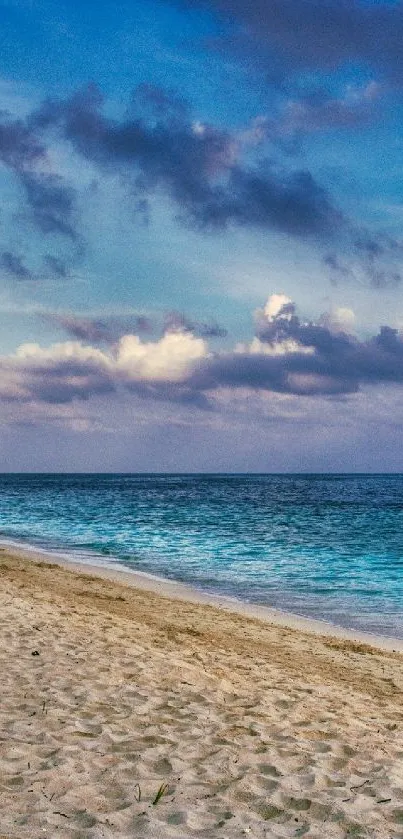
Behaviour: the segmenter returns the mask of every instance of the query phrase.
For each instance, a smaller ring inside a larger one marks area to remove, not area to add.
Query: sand
[[[274,837],[403,839],[403,655],[367,644],[265,621],[199,602],[169,597],[121,582],[0,551],[1,592],[0,839],[129,837],[133,839]]]

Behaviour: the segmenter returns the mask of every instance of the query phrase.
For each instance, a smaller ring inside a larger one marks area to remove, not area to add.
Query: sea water
[[[223,594],[246,601],[263,604],[305,616],[328,620],[341,626],[403,638],[403,475],[208,475],[128,474],[20,475],[0,475],[0,538],[3,543],[15,543],[61,553],[76,561],[111,564],[187,583],[211,593]]]

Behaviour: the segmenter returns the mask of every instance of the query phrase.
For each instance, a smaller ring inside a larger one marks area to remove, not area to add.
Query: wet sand
[[[257,617],[212,605],[177,588],[175,597],[145,579],[140,589],[108,571],[86,573],[2,550],[0,554],[2,643],[0,653],[2,679],[0,717],[0,839],[105,837],[238,839],[242,837],[375,837],[381,839],[403,839],[403,654],[344,637],[342,632],[322,634],[300,624],[290,627],[283,621],[269,622],[267,614]]]

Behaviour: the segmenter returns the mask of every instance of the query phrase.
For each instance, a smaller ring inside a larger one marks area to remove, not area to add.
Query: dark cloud
[[[345,250],[345,256],[351,256],[355,262],[359,272],[364,275],[366,280],[375,288],[382,288],[399,285],[402,279],[398,257],[402,255],[402,243],[382,234],[377,237],[368,235],[365,231],[357,238],[353,237],[352,241],[346,241]],[[336,283],[340,280],[357,280],[357,272],[334,252],[323,257],[323,263],[329,271],[331,281]]]
[[[249,63],[259,63],[270,76],[295,75],[305,70],[309,71],[320,70],[328,72],[347,64],[368,66],[385,75],[395,83],[401,85],[403,66],[403,55],[401,47],[403,36],[403,8],[401,2],[364,2],[358,0],[256,0],[252,3],[247,0],[183,0],[182,5],[193,8],[204,7],[219,15],[230,24],[228,38],[221,41],[221,46],[247,55]]]
[[[187,102],[178,95],[177,91],[167,89],[148,83],[141,83],[135,90],[132,99],[132,109],[135,114],[140,106],[143,113],[149,112],[150,116],[160,115],[165,117],[168,112],[172,117],[184,118],[189,112],[189,107]],[[129,108],[129,114],[131,109]]]
[[[24,223],[28,220],[40,235],[58,234],[74,243],[75,258],[83,251],[83,244],[76,228],[77,221],[75,208],[76,192],[61,176],[42,171],[47,164],[47,137],[40,138],[29,116],[25,121],[14,120],[6,113],[0,111],[0,160],[13,174],[18,181],[26,201],[17,214],[18,223],[21,233],[24,229]],[[25,265],[21,257],[6,249],[1,257],[1,265],[9,274],[20,280],[40,279],[40,275]],[[65,279],[68,274],[67,264],[57,257],[45,254],[44,262],[48,272],[54,277]]]
[[[49,100],[23,122],[13,123],[0,117],[0,157],[16,174],[25,193],[29,217],[41,234],[62,236],[74,245],[74,259],[82,254],[83,243],[77,231],[76,192],[60,175],[48,173],[38,162],[46,161],[47,147],[57,140],[67,141],[77,153],[105,172],[119,174],[131,197],[133,214],[148,220],[148,196],[159,191],[167,193],[177,208],[179,220],[203,230],[221,231],[233,225],[283,233],[311,240],[322,252],[330,249],[335,255],[330,269],[333,277],[343,275],[337,253],[341,249],[357,260],[373,285],[379,286],[398,280],[398,273],[390,264],[401,245],[391,239],[367,233],[341,212],[329,191],[320,185],[309,170],[285,165],[273,157],[261,159],[253,143],[243,142],[239,132],[232,133],[194,120],[186,103],[172,93],[144,84],[135,93],[125,117],[117,120],[106,114],[101,92],[93,84],[68,99]],[[337,112],[339,119],[347,104],[331,104],[322,93],[306,97],[302,110],[284,117],[277,127],[278,136],[310,122],[311,126],[323,124],[323,110]],[[47,261],[47,268],[62,279],[65,270],[61,263]],[[274,131],[260,125],[259,131],[274,136]]]
[[[366,232],[341,212],[329,192],[318,183],[308,169],[290,169],[274,159],[260,159],[250,152],[255,143],[244,144],[238,134],[194,121],[186,104],[171,93],[144,85],[134,97],[127,116],[120,121],[105,114],[102,95],[95,86],[90,86],[67,100],[47,101],[31,119],[31,123],[39,133],[56,132],[73,145],[75,151],[106,171],[121,173],[134,200],[134,208],[156,190],[163,190],[169,194],[178,208],[179,219],[205,230],[222,230],[231,225],[272,230],[312,240],[321,248],[343,249],[357,260],[374,285],[395,281],[397,274],[388,264],[400,247],[398,242]],[[305,97],[304,112],[315,126],[325,122],[322,112],[329,110],[341,120],[343,108],[347,113],[348,103],[331,104],[324,93]],[[360,94],[362,100],[370,100],[374,93],[370,84]],[[293,116],[293,130],[305,121],[301,114]],[[286,133],[284,118],[277,128],[277,136]],[[271,135],[268,127],[259,124],[257,133]],[[371,241],[378,252],[370,252]]]
[[[155,329],[155,325],[150,318],[142,314],[120,315],[107,315],[103,317],[85,317],[71,313],[41,313],[41,318],[54,325],[78,340],[96,344],[115,344],[124,334],[146,334],[151,332]],[[226,337],[227,331],[215,321],[209,322],[201,322],[192,320],[180,312],[173,311],[166,314],[163,320],[163,332],[189,332],[205,338]]]
[[[352,279],[354,275],[351,269],[343,262],[340,259],[336,254],[328,254],[324,257],[323,261],[326,267],[330,270],[331,274],[331,279],[336,283],[338,279]]]
[[[204,411],[211,411],[215,408],[213,402],[209,396],[204,393],[202,389],[195,388],[192,384],[187,382],[181,383],[134,381],[125,381],[125,387],[129,392],[138,396],[144,399],[151,399],[158,402],[164,402],[198,408]]]
[[[74,213],[75,191],[72,187],[67,185],[61,177],[53,174],[34,173],[22,172],[20,178],[25,190],[34,223],[39,230],[45,234],[54,233],[76,240],[77,235],[74,223]]]
[[[76,195],[74,189],[59,175],[44,172],[37,166],[47,161],[47,139],[39,137],[37,129],[29,116],[26,120],[12,120],[7,113],[0,112],[0,159],[17,177],[24,192],[32,221],[38,230],[43,234],[57,233],[76,241],[77,235],[75,227],[74,208]]]
[[[376,119],[382,118],[379,103],[382,87],[373,81],[361,87],[348,88],[344,96],[337,97],[330,95],[328,91],[322,88],[314,88],[309,92],[299,91],[297,98],[287,100],[280,111],[276,120],[266,120],[266,133],[271,139],[284,141],[288,139],[288,146],[284,147],[292,152],[299,150],[301,138],[308,134],[312,133],[344,129],[349,130],[367,127]],[[291,137],[294,145],[290,145]]]
[[[4,112],[0,112],[0,159],[4,164],[18,173],[33,165],[45,157],[45,148],[29,125],[20,120],[12,120],[8,114]]]
[[[357,391],[362,384],[378,384],[382,382],[403,383],[403,343],[400,339],[394,353],[374,345],[365,346],[330,336],[325,329],[317,327],[311,334],[311,339],[316,341],[318,345],[312,354],[306,353],[302,349],[277,355],[267,355],[263,353],[228,353],[202,363],[192,377],[191,383],[196,390],[213,391],[222,386],[232,389],[247,388],[299,395],[324,395],[347,394]]]
[[[89,341],[96,344],[110,340],[110,330],[107,324],[103,320],[74,316],[76,315],[63,315],[54,313],[42,316],[48,321],[78,340]]]
[[[29,281],[36,279],[35,275],[26,267],[22,259],[19,255],[15,254],[10,251],[5,251],[1,254],[0,261],[1,267],[11,276],[18,280]]]
[[[268,165],[265,171],[244,170],[239,166],[234,166],[231,172],[227,189],[219,187],[213,188],[193,208],[195,218],[203,225],[224,228],[230,222],[245,226],[276,229],[297,236],[305,236],[314,235],[320,238],[330,236],[334,230],[341,229],[345,223],[342,214],[333,206],[329,194],[315,180],[309,171],[303,170],[290,173],[273,169]]]
[[[51,254],[44,254],[43,259],[44,263],[51,275],[57,278],[61,279],[65,279],[69,276],[69,271],[67,266],[65,262],[61,259]]]
[[[353,244],[355,252],[360,254],[365,270],[367,276],[374,287],[381,288],[387,285],[395,285],[401,282],[401,274],[399,269],[395,267],[387,267],[387,262],[389,255],[393,258],[394,254],[401,255],[401,245],[398,241],[386,236],[380,236],[376,237],[363,230]]]
[[[0,256],[0,266],[11,276],[19,280],[38,281],[44,279],[67,279],[69,275],[69,271],[65,262],[60,258],[50,254],[45,254],[43,257],[44,271],[36,273],[29,269],[21,256],[10,251],[3,251]]]
[[[124,333],[131,332],[139,333],[149,332],[152,328],[151,322],[145,315],[117,316],[107,316],[103,318],[94,318],[78,316],[74,314],[46,313],[46,315],[42,314],[41,317],[66,332],[73,337],[79,340],[96,344],[114,344]]]
[[[111,393],[115,390],[116,386],[112,379],[102,366],[89,361],[83,362],[68,360],[48,363],[45,369],[42,364],[37,367],[30,365],[29,370],[29,381],[27,389],[28,398],[52,404],[62,404],[70,402],[76,399],[87,400],[92,396]]]
[[[194,123],[186,110],[170,106],[171,99],[161,92],[153,119],[145,119],[142,114],[118,121],[106,116],[102,109],[102,96],[92,87],[65,101],[47,102],[35,116],[35,125],[42,130],[57,126],[63,137],[71,142],[77,152],[99,165],[112,170],[124,170],[127,178],[132,172],[132,182],[141,193],[163,187],[177,203],[182,218],[188,218],[202,228],[222,229],[231,224],[281,230],[296,235],[328,235],[343,224],[342,214],[334,207],[330,197],[307,170],[287,171],[269,161],[254,166],[248,165],[239,158],[234,137],[229,133],[211,126]]]
[[[276,113],[261,115],[253,120],[248,128],[242,134],[243,141],[253,147],[259,147],[265,142],[270,142],[273,148],[280,152],[283,156],[291,158],[304,154],[304,140],[310,135],[317,133],[348,131],[363,129],[382,119],[383,111],[381,104],[382,95],[385,91],[379,83],[372,81],[360,86],[347,86],[343,95],[335,96],[323,87],[313,86],[309,90],[299,88],[277,106]]]
[[[164,316],[164,331],[168,332],[173,331],[185,331],[190,332],[204,338],[212,338],[225,337],[227,334],[227,330],[216,322],[201,322],[192,320],[182,313],[177,311],[171,311]]]
[[[203,389],[213,389],[220,386],[257,388],[296,394],[341,394],[355,392],[362,384],[403,383],[403,338],[396,330],[386,326],[372,339],[361,341],[349,334],[339,331],[335,332],[325,325],[301,322],[295,311],[293,304],[286,304],[272,320],[262,317],[258,324],[257,335],[263,343],[262,353],[233,353],[223,354],[203,363],[194,375],[194,385]],[[272,354],[264,354],[264,343],[272,350]],[[292,342],[292,349],[285,347],[286,342]],[[277,351],[283,345],[283,352]]]

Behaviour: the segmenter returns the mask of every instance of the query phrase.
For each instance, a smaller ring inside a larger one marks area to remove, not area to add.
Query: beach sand
[[[156,591],[51,564],[4,550],[0,552],[1,595],[0,839],[24,839],[28,837],[154,839],[300,837],[320,839],[352,837],[403,838],[403,655],[362,643],[272,623],[203,603],[163,596]]]

